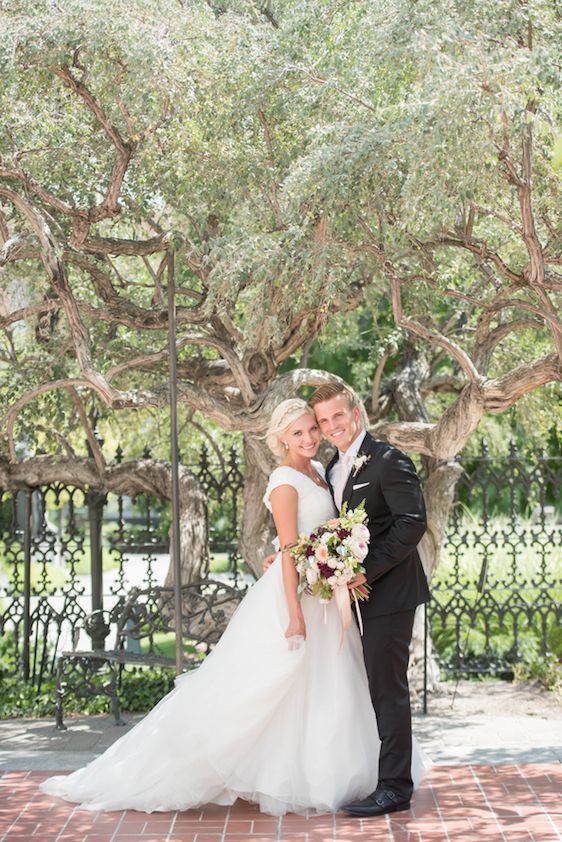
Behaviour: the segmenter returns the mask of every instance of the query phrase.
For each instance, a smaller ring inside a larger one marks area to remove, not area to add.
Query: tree
[[[154,3],[124,4],[142,24],[142,45],[127,13],[105,25],[107,9],[76,3],[53,15],[49,4],[26,15],[5,15],[7,37],[3,61],[10,83],[4,90],[3,105],[11,118],[2,140],[2,257],[11,305],[0,323],[6,329],[5,364],[13,369],[3,393],[9,409],[3,420],[9,457],[15,460],[15,420],[25,423],[25,408],[42,396],[51,395],[46,415],[68,416],[68,391],[77,403],[77,389],[90,390],[109,408],[164,407],[167,401],[164,296],[166,253],[171,246],[179,252],[181,274],[178,295],[180,400],[230,430],[261,431],[284,386],[282,381],[270,390],[278,365],[325,324],[329,311],[339,305],[326,293],[317,308],[321,278],[310,288],[308,269],[323,235],[323,222],[309,220],[304,230],[290,229],[281,222],[270,128],[265,112],[254,102],[241,121],[237,113],[248,95],[250,77],[262,68],[274,27],[266,16],[260,26],[248,15],[216,14],[205,4],[183,12],[175,8],[171,23],[162,28],[160,10]],[[249,437],[246,458],[250,490],[254,478],[272,465],[261,448]],[[361,275],[362,258],[342,259],[332,271],[347,275],[349,263],[358,268],[351,301],[367,278]],[[283,268],[289,250],[296,249],[296,259]],[[268,266],[257,263],[265,249]],[[12,300],[19,297],[22,305],[13,309]]]
[[[346,76],[320,68],[307,74],[320,87],[340,94],[350,105],[356,119],[327,131],[293,171],[288,187],[295,204],[304,202],[338,222],[334,237],[343,249],[371,253],[386,283],[395,326],[411,337],[403,351],[403,365],[381,402],[381,378],[392,347],[381,354],[372,389],[370,413],[376,431],[403,448],[425,454],[430,474],[426,487],[431,526],[425,544],[426,565],[430,573],[436,563],[459,466],[453,461],[486,412],[503,412],[524,394],[561,377],[562,330],[555,302],[561,289],[560,224],[556,212],[560,183],[550,161],[554,144],[560,66],[553,48],[561,25],[550,4],[509,3],[494,7],[484,2],[465,5],[447,4],[438,20],[430,12],[430,4],[396,4],[393,14],[361,7],[362,20],[376,68],[395,75],[387,101],[377,102],[370,93],[369,70]],[[449,391],[454,397],[437,420],[428,413],[427,394]],[[381,422],[393,407],[403,422]]]
[[[381,382],[394,339],[373,366],[370,413],[376,432],[427,459],[430,526],[424,552],[427,571],[434,569],[458,470],[454,460],[485,412],[503,412],[525,394],[560,378],[561,329],[554,297],[560,290],[560,227],[554,214],[559,178],[551,165],[559,85],[559,20],[549,2],[446,3],[437,19],[430,0],[392,0],[391,4],[314,2],[168,4],[167,14],[151,0],[94,5],[72,0],[61,11],[48,4],[16,4],[4,13],[2,55],[4,132],[0,140],[1,256],[6,303],[2,318],[4,367],[11,367],[2,389],[6,458],[16,460],[16,437],[32,438],[31,410],[59,419],[58,435],[72,412],[83,421],[79,394],[89,393],[108,410],[166,406],[165,298],[167,250],[177,253],[180,402],[227,429],[244,433],[246,466],[243,552],[257,573],[270,526],[260,497],[271,460],[262,438],[272,406],[289,393],[330,380],[329,372],[294,366],[295,355],[321,333],[331,317],[365,302],[391,312],[400,336],[409,336],[402,369],[383,402]],[[446,409],[424,397],[437,392],[449,396]]]

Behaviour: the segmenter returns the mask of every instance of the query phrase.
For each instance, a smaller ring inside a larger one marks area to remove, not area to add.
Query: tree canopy
[[[360,307],[387,320],[387,342],[373,353],[371,419],[395,443],[439,459],[459,452],[485,411],[501,412],[526,393],[560,378],[562,335],[555,300],[562,287],[556,126],[560,124],[560,17],[555,4],[544,0],[444,2],[437,12],[430,0],[339,3],[323,0],[264,2],[181,2],[146,0],[53,3],[12,1],[2,10],[0,172],[2,440],[13,460],[17,438],[32,439],[38,413],[48,419],[55,447],[70,425],[84,419],[87,394],[109,409],[164,407],[168,401],[165,298],[167,251],[174,249],[178,276],[179,400],[227,429],[261,434],[273,403],[292,390],[331,376],[296,364],[297,357],[333,320]],[[400,346],[404,373],[392,401],[381,400],[385,361]],[[452,396],[433,416],[420,396],[422,387]]]

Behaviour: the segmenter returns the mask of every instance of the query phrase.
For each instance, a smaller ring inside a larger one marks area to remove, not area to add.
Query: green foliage
[[[68,0],[63,4],[9,0],[1,8],[0,158],[7,168],[18,164],[61,201],[80,208],[96,204],[106,191],[116,152],[93,115],[53,70],[67,64],[103,105],[109,121],[137,146],[122,192],[120,216],[94,226],[96,236],[146,237],[147,219],[178,233],[199,252],[208,274],[203,283],[178,254],[179,308],[205,298],[200,326],[211,333],[212,313],[229,317],[240,330],[240,358],[257,345],[276,361],[275,340],[300,315],[318,331],[328,322],[325,335],[310,351],[310,362],[340,372],[366,394],[385,348],[391,348],[385,377],[399,368],[405,340],[394,328],[380,260],[368,247],[371,233],[402,273],[416,279],[403,296],[409,313],[436,326],[458,321],[457,341],[470,348],[481,311],[445,294],[477,291],[485,307],[496,297],[501,280],[490,283],[476,255],[436,246],[431,256],[417,244],[460,232],[473,204],[500,214],[476,213],[474,242],[484,242],[518,272],[524,272],[529,257],[520,234],[516,191],[502,173],[498,157],[506,142],[516,158],[529,131],[533,133],[533,207],[540,241],[550,241],[559,199],[560,16],[550,0],[443,2],[437,13],[433,0],[339,3],[328,0],[283,0],[266,6],[248,0],[178,3],[171,0]],[[8,407],[38,384],[79,374],[66,317],[59,317],[48,336],[37,342],[33,322],[21,322],[0,337],[0,403]],[[108,301],[93,291],[88,272],[70,256],[67,267],[69,282],[90,333],[93,363],[101,371],[166,347],[161,321],[144,330],[107,320]],[[59,449],[57,433],[77,424],[67,393],[59,391],[42,396],[20,412],[16,437],[34,448]],[[152,275],[158,264],[123,256],[103,264],[126,303],[162,314]],[[3,267],[3,283],[8,310],[40,303],[48,290],[41,265],[29,259]],[[502,339],[485,374],[492,376],[553,349],[549,334],[538,325]],[[100,424],[109,443],[124,441],[115,428],[124,427],[131,453],[137,445],[136,425],[154,438],[154,454],[167,453],[167,415],[128,412],[121,423],[107,417]],[[523,435],[546,430],[555,392],[546,390],[525,402]],[[126,370],[114,377],[117,388],[135,390],[162,385],[166,361],[151,369]],[[219,358],[212,342],[207,347],[184,345],[179,356],[189,372],[190,361]],[[5,202],[6,220],[17,233],[30,234],[24,220]],[[440,416],[448,403],[441,395],[427,404],[431,420]],[[54,214],[56,231],[68,241],[71,225],[64,214]],[[72,432],[69,444],[84,453],[83,433]],[[458,367],[446,357],[439,371],[455,375]],[[532,293],[521,290],[523,303],[532,303]],[[362,304],[356,318],[344,311]]]
[[[483,657],[498,664],[497,670],[501,676],[505,674],[505,667],[498,665],[508,662],[512,673],[522,672],[527,668],[531,669],[533,665],[544,664],[553,659],[562,664],[562,641],[555,618],[551,615],[548,624],[549,651],[545,654],[541,652],[542,629],[538,617],[530,626],[526,623],[519,630],[516,652],[513,633],[507,623],[500,618],[499,613],[476,613],[473,624],[468,617],[463,616],[459,623],[461,658],[467,669],[472,669],[478,674],[481,670],[480,665]],[[445,664],[454,665],[457,652],[457,628],[455,619],[455,626],[448,624],[442,625],[439,621],[432,623],[432,640],[436,651]]]
[[[7,675],[11,674],[17,669],[16,656],[17,652],[15,638],[13,631],[5,628],[0,636],[0,679]]]
[[[11,630],[6,630],[0,637],[0,718],[27,716],[34,717],[55,716],[55,678],[45,677],[39,691],[33,679],[25,683],[20,673],[20,666],[14,659],[16,649],[14,635]],[[173,689],[175,674],[171,668],[124,667],[121,672],[118,691],[121,708],[125,710],[147,712],[167,693]],[[65,714],[85,714],[108,713],[110,709],[110,699],[103,695],[81,697],[70,690],[64,702]],[[155,648],[158,653],[174,658],[175,652],[174,635],[160,635],[155,638]],[[192,656],[205,657],[191,643],[185,642],[184,651]],[[104,674],[92,680],[101,687],[108,677]]]
[[[39,693],[32,683],[25,683],[20,676],[0,676],[0,718],[21,717],[55,717],[55,682],[51,679],[44,683]],[[174,670],[144,668],[146,669],[124,669],[118,696],[123,711],[146,712],[156,705],[161,698],[174,688]],[[106,696],[101,695],[83,699],[70,693],[65,700],[65,715],[110,713],[110,699]]]
[[[554,585],[562,582],[562,563],[544,533],[543,541],[528,539],[538,527],[533,521],[519,521],[516,536],[505,519],[496,516],[485,528],[468,511],[456,528],[456,542],[447,544],[433,580],[432,599],[435,606],[441,606],[446,615],[443,621],[435,611],[431,622],[433,646],[447,669],[454,672],[461,658],[460,672],[469,676],[483,674],[483,663],[498,677],[537,677],[554,690],[558,685],[554,679],[560,675],[562,660],[562,631],[556,619],[556,609],[562,602],[562,587]],[[487,575],[484,592],[479,593],[477,586],[484,556],[487,562]],[[552,586],[547,588],[536,580],[543,564]],[[556,525],[551,525],[551,541],[557,541]],[[447,606],[451,606],[450,613],[446,613]]]
[[[54,683],[49,681],[39,694],[33,684],[25,683],[20,676],[12,676],[8,677],[2,676],[0,680],[0,718],[25,717],[35,717],[54,716],[55,708]]]
[[[11,520],[11,509],[10,502],[7,498],[3,498],[5,499],[0,500],[0,535],[2,535],[9,527]]]
[[[127,670],[123,671],[119,693],[120,704],[123,710],[144,712],[149,710],[162,698],[174,688],[175,674],[173,670],[158,669],[145,669]]]
[[[539,682],[553,693],[562,702],[562,663],[561,658],[552,653],[545,656],[533,654],[514,666],[514,677],[515,681],[535,680]]]
[[[552,164],[554,169],[558,171],[562,169],[562,136],[558,136],[555,140],[553,146],[553,151]]]

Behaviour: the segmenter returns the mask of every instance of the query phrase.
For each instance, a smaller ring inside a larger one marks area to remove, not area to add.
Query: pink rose
[[[329,555],[328,547],[324,544],[320,544],[315,551],[315,555],[319,562],[327,562]]]
[[[331,529],[333,529],[337,528],[340,524],[340,519],[338,518],[334,518],[327,521],[326,526]]]

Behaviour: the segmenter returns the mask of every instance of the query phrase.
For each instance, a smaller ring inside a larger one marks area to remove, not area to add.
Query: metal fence
[[[512,440],[504,456],[492,458],[484,441],[478,457],[463,463],[464,470],[457,487],[455,503],[448,523],[442,561],[432,582],[432,596],[428,606],[428,624],[436,650],[440,653],[443,668],[456,674],[475,673],[510,674],[514,663],[556,649],[562,656],[562,528],[560,506],[562,459],[545,456],[544,452],[521,455]]]
[[[514,662],[534,651],[541,653],[561,643],[562,593],[561,527],[555,506],[561,486],[562,461],[539,454],[520,455],[512,442],[507,453],[492,460],[484,444],[478,457],[465,462],[445,540],[442,563],[432,583],[432,597],[427,610],[428,625],[444,669],[456,673],[509,672]],[[53,673],[57,652],[67,647],[86,614],[100,608],[112,608],[126,597],[132,586],[149,587],[164,580],[168,562],[169,503],[147,496],[129,497],[88,493],[59,483],[0,494],[0,655],[5,669],[21,670],[25,678],[40,685],[44,677]],[[209,499],[210,554],[221,560],[229,581],[239,582],[243,575],[237,544],[244,469],[239,452],[234,446],[224,453],[203,447],[191,468],[199,478]],[[85,645],[102,645],[107,630],[93,626]],[[119,462],[125,457],[120,448],[114,458]]]

